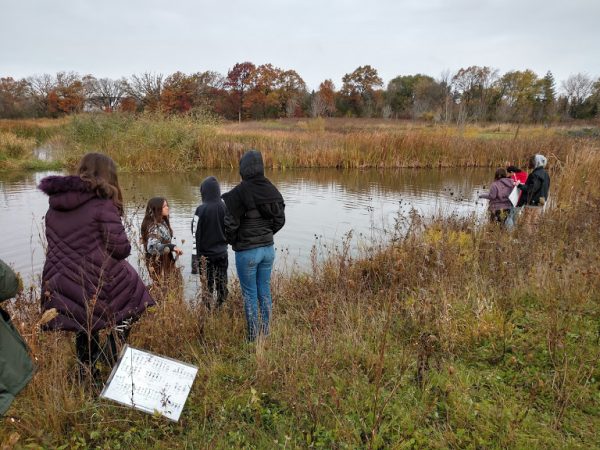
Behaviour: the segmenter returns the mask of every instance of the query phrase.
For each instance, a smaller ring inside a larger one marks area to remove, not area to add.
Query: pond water
[[[385,238],[386,232],[393,230],[398,214],[407,214],[412,207],[423,216],[430,217],[435,214],[484,215],[486,204],[476,200],[478,194],[494,175],[487,169],[419,170],[357,170],[349,171],[319,169],[315,170],[292,170],[268,172],[267,175],[281,191],[286,203],[286,225],[276,236],[277,259],[276,266],[278,270],[305,270],[309,267],[311,250],[315,245],[319,252],[340,244],[347,232],[352,231],[351,247],[355,249],[362,244]],[[239,175],[234,171],[204,170],[194,173],[118,174],[125,201],[127,221],[132,242],[138,242],[138,230],[147,199],[154,196],[165,196],[170,202],[171,220],[177,244],[183,248],[184,254],[179,262],[188,285],[197,278],[190,273],[190,258],[192,242],[190,223],[194,212],[200,200],[199,185],[206,176],[214,175],[219,179],[223,193],[239,182]],[[31,173],[0,173],[0,228],[3,238],[0,258],[12,265],[28,280],[40,275],[44,260],[43,218],[48,206],[48,198],[35,188],[40,180],[52,172]],[[139,268],[137,251],[128,258],[134,266]],[[230,271],[235,266],[232,252],[230,258]]]

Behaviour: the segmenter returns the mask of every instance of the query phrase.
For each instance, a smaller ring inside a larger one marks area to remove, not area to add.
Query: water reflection
[[[339,241],[348,231],[353,230],[355,236],[361,235],[368,239],[380,237],[385,230],[391,228],[399,212],[407,213],[412,207],[427,217],[435,213],[482,214],[485,206],[475,202],[476,192],[490,180],[489,171],[480,169],[464,170],[357,170],[345,171],[324,169],[316,170],[272,171],[266,175],[278,186],[286,201],[286,225],[276,237],[276,246],[280,249],[278,267],[306,268],[315,237],[330,243]],[[0,256],[27,276],[40,273],[43,265],[43,216],[47,209],[47,197],[35,188],[40,180],[51,172],[37,173],[0,173],[0,227],[5,241]],[[126,214],[131,226],[131,237],[135,240],[146,202],[152,196],[164,196],[170,201],[172,221],[177,243],[182,245],[185,253],[180,263],[189,280],[191,243],[190,223],[194,211],[200,200],[199,185],[207,175],[216,175],[224,193],[240,181],[238,173],[232,170],[204,170],[192,173],[133,174],[123,173],[119,175],[126,204]],[[132,254],[131,261],[137,267],[137,256]],[[231,257],[230,268],[234,265]]]

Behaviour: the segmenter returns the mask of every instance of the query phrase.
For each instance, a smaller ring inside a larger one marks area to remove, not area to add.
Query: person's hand
[[[173,250],[177,255],[181,256],[183,253],[183,252],[179,247],[175,247]]]

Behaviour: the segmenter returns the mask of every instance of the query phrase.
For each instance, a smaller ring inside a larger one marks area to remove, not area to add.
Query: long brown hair
[[[141,236],[145,246],[147,244],[148,240],[149,229],[152,224],[165,223],[167,226],[171,235],[174,234],[173,233],[168,216],[162,216],[162,211],[164,203],[167,202],[166,198],[160,197],[154,197],[148,201],[144,217],[141,226]]]
[[[507,177],[507,173],[506,169],[502,168],[498,168],[495,173],[495,180],[498,180],[502,178],[506,178]]]
[[[81,179],[90,185],[90,187],[100,198],[111,199],[118,209],[120,214],[123,215],[123,199],[121,190],[118,181],[116,165],[112,159],[104,154],[91,152],[83,156],[76,171]]]

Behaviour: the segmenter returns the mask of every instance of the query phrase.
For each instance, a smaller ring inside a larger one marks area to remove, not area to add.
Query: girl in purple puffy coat
[[[130,325],[154,302],[134,268],[125,260],[132,250],[122,223],[123,207],[122,195],[118,181],[115,163],[105,155],[97,153],[88,153],[82,158],[76,176],[50,176],[41,181],[39,188],[49,196],[49,208],[45,217],[47,248],[42,278],[42,310],[56,309],[58,316],[44,326],[48,329],[72,331],[76,333],[76,351],[82,374],[97,376],[96,362],[101,359],[113,364],[120,346],[128,336]],[[99,340],[99,329],[111,329],[106,345],[101,347]]]

